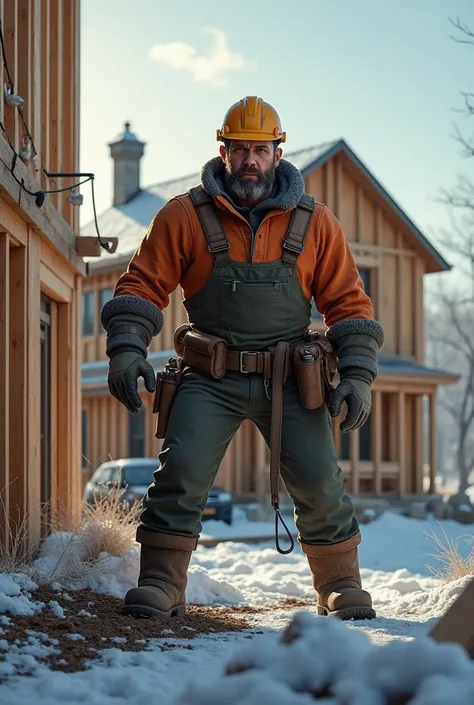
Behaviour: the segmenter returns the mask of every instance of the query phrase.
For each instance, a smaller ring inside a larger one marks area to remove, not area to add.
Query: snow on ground
[[[0,650],[7,650],[0,674],[11,676],[0,685],[0,701],[15,705],[53,705],[64,701],[94,705],[152,705],[234,703],[242,705],[285,705],[314,702],[312,695],[291,693],[291,688],[319,687],[343,648],[348,648],[347,664],[352,670],[352,694],[339,701],[351,705],[383,705],[379,692],[391,692],[408,678],[416,679],[422,667],[436,674],[422,686],[432,694],[418,696],[413,705],[443,705],[455,701],[459,705],[474,703],[474,667],[457,648],[434,646],[424,636],[467,584],[467,578],[445,585],[433,576],[428,566],[438,567],[431,532],[459,540],[460,550],[468,554],[470,528],[453,521],[416,520],[388,512],[364,527],[360,558],[364,586],[371,591],[378,614],[376,621],[343,624],[316,616],[309,602],[305,609],[312,613],[301,640],[284,647],[278,643],[282,631],[300,608],[286,604],[285,597],[312,601],[314,595],[306,559],[298,547],[289,556],[276,553],[273,540],[260,544],[225,542],[211,548],[199,547],[192,558],[187,596],[188,602],[203,605],[256,606],[257,610],[245,616],[253,631],[200,635],[184,644],[176,637],[155,639],[144,651],[120,651],[120,643],[109,649],[85,671],[70,674],[51,670],[34,660],[57,646],[33,632],[26,643],[9,646],[2,634],[17,615],[54,614],[58,620],[68,620],[58,602],[38,603],[30,579],[20,575],[0,575]],[[138,551],[135,547],[119,558],[102,555],[97,570],[65,587],[74,602],[74,588],[87,588],[121,598],[136,581],[138,569]],[[71,535],[59,534],[49,537],[36,564],[37,576],[55,569],[58,589],[63,577],[74,569],[80,574],[80,547],[65,551],[71,544]],[[262,530],[264,522],[246,522],[239,512],[231,528],[214,521],[204,524],[206,536],[250,536]],[[257,664],[258,670],[223,679],[223,668],[235,658]],[[340,675],[340,698],[351,687]],[[452,686],[457,682],[455,699],[442,699]],[[35,676],[13,676],[23,670],[29,664]],[[70,638],[82,642],[75,626]],[[271,536],[273,527],[270,523],[262,535]],[[310,678],[323,680],[307,685]]]

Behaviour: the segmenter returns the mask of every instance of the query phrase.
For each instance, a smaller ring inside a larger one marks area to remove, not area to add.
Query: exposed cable
[[[15,169],[18,159],[21,159],[10,139],[6,129],[0,120],[0,128],[4,134],[9,145],[13,153],[10,169],[13,178],[23,191],[29,195],[35,197],[35,203],[40,209],[44,202],[46,194],[62,193],[68,191],[72,191],[90,180],[91,184],[92,201],[95,229],[98,240],[102,248],[109,252],[113,251],[113,244],[109,241],[104,241],[101,237],[99,229],[95,202],[94,181],[95,176],[93,173],[85,174],[65,174],[60,173],[50,175],[46,169],[42,168],[42,173],[49,179],[53,180],[53,176],[62,178],[82,176],[87,176],[82,180],[77,182],[67,187],[55,189],[42,189],[34,192],[27,188],[23,178],[18,178],[15,173]],[[3,64],[9,87],[10,92],[14,95],[14,86],[9,69],[5,48],[3,29],[3,24],[0,19],[0,45],[2,54]],[[29,140],[33,151],[33,159],[38,153],[21,107],[17,106],[18,111],[24,128],[25,133]]]

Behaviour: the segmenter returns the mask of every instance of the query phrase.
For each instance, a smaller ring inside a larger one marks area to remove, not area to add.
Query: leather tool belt
[[[329,340],[315,331],[308,330],[301,340],[293,343],[279,342],[274,351],[238,351],[228,349],[226,341],[218,337],[202,333],[185,323],[176,329],[174,336],[174,348],[179,358],[170,358],[163,372],[158,372],[153,411],[158,414],[155,436],[164,439],[173,401],[186,367],[197,369],[218,380],[222,378],[228,370],[248,374],[262,374],[267,389],[268,381],[271,380],[271,401],[272,405],[270,451],[270,488],[275,517],[276,548],[281,553],[290,553],[294,547],[294,540],[280,513],[279,506],[279,487],[282,425],[283,421],[283,388],[290,374],[295,376],[302,405],[307,409],[319,409],[326,403],[330,393],[338,384],[337,358]],[[290,549],[281,549],[278,537],[278,524],[280,520],[290,540]]]

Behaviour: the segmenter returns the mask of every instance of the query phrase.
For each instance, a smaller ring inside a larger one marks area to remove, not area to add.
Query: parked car
[[[141,500],[153,480],[153,472],[161,466],[158,458],[126,458],[118,460],[105,462],[98,467],[84,489],[83,500],[92,505],[98,499],[105,497],[113,488],[119,487],[124,489],[122,500],[131,504],[136,500]],[[211,518],[217,520],[221,520],[228,524],[232,524],[232,516],[233,500],[231,494],[218,487],[214,487],[209,491],[208,500],[203,513],[203,519]]]

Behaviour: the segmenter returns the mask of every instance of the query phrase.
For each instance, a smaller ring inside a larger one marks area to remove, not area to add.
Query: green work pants
[[[154,480],[145,497],[140,529],[197,538],[202,530],[201,518],[208,494],[227,448],[235,433],[245,419],[250,419],[257,425],[268,445],[270,440],[271,404],[266,395],[261,375],[228,371],[222,379],[216,380],[196,371],[187,371],[176,395],[160,457],[161,467],[154,473]],[[358,530],[352,502],[344,490],[342,472],[338,465],[327,407],[316,410],[307,410],[301,405],[295,379],[290,377],[284,388],[281,463],[282,478],[295,506],[295,519],[300,542],[310,544],[326,544],[337,543],[353,536]]]

